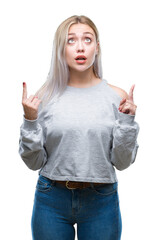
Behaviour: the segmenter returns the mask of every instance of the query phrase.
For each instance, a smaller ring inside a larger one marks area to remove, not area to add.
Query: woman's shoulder
[[[127,100],[128,96],[128,95],[126,91],[121,88],[118,87],[110,84],[108,82],[109,87],[111,87],[115,92],[116,90],[117,95],[118,93],[121,98],[126,98]]]

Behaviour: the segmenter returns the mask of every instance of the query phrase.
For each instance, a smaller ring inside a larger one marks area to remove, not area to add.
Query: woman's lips
[[[84,64],[86,61],[86,59],[76,59],[76,62],[80,64]]]
[[[85,55],[78,55],[75,59],[77,63],[82,64],[84,64],[85,63],[87,58],[86,57]]]

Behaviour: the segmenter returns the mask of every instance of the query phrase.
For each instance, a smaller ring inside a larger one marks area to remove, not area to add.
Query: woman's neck
[[[99,82],[100,80],[100,79],[96,77],[92,69],[89,69],[83,72],[80,72],[72,70],[70,71],[70,75],[68,83],[69,86],[78,87],[88,87],[92,86],[96,84],[96,82]]]

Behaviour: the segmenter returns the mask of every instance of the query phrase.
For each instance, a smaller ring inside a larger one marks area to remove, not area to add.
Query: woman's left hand
[[[131,88],[127,99],[125,98],[122,99],[120,103],[119,108],[120,112],[131,115],[135,115],[136,109],[137,107],[134,103],[133,97],[133,93],[135,86],[136,85],[132,85],[132,87]]]

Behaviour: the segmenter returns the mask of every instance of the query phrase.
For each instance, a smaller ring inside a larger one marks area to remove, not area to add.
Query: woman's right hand
[[[24,111],[24,117],[29,120],[36,120],[38,117],[38,109],[39,105],[41,102],[41,101],[37,96],[31,95],[28,99],[27,96],[27,87],[25,82],[23,82],[23,88],[22,103]]]

